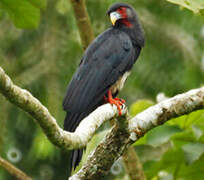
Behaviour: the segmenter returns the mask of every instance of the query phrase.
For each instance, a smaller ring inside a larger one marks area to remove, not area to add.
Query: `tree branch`
[[[173,118],[184,115],[184,114],[188,114],[196,110],[204,108],[204,87],[201,87],[203,88],[191,90],[187,92],[168,99],[161,102],[151,107],[140,113],[133,118],[129,121],[129,130],[131,134],[130,138],[134,141],[135,141],[142,136],[148,131],[153,128],[160,125]]]
[[[65,131],[59,127],[54,117],[49,113],[48,109],[41,104],[36,98],[32,96],[30,92],[15,85],[13,83],[0,66],[0,92],[12,103],[16,105],[32,116],[41,127],[44,132],[51,142],[55,145],[65,150],[84,147],[93,135],[99,126],[104,123],[104,121],[110,120],[112,118],[118,116],[118,112],[117,107],[109,104],[106,104],[98,108],[81,122],[79,126],[74,133],[72,133]],[[123,108],[122,115],[126,114],[126,108]]]
[[[83,0],[71,0],[71,3],[74,10],[74,12],[76,19],[77,25],[79,30],[80,36],[82,43],[83,49],[87,49],[86,48],[94,38],[94,34],[92,29],[90,21],[85,4],[85,1]]]
[[[0,166],[7,170],[10,174],[16,177],[17,179],[22,180],[32,180],[32,178],[27,175],[19,169],[17,168],[13,165],[7,161],[0,157]]]
[[[146,179],[143,169],[142,165],[138,156],[133,146],[130,146],[127,150],[123,155],[123,158],[125,169],[130,178],[130,180],[146,180]]]
[[[198,89],[192,90],[186,93],[181,94],[174,97],[161,102],[153,106],[140,113],[133,118],[129,120],[128,128],[120,128],[119,129],[120,125],[115,126],[107,135],[105,139],[102,143],[98,145],[94,151],[89,157],[86,163],[82,167],[76,174],[69,178],[70,180],[81,179],[100,179],[106,175],[111,167],[115,160],[117,160],[132,143],[136,141],[151,129],[162,124],[171,119],[185,114],[188,114],[196,110],[204,108],[204,87]],[[119,119],[118,124],[123,123],[123,125],[125,120],[120,121]]]
[[[175,117],[190,113],[196,110],[204,108],[204,87],[190,91],[189,92],[181,94],[157,104],[140,113],[133,118],[127,121],[127,117],[121,116],[117,122],[118,122],[107,135],[105,139],[96,149],[88,159],[79,172],[72,177],[81,179],[89,177],[90,179],[103,177],[109,170],[115,160],[119,158],[128,147],[146,133],[146,132],[155,127],[162,124],[168,120]],[[40,125],[42,129],[52,143],[66,150],[85,146],[98,127],[105,121],[118,116],[117,107],[109,104],[103,105],[98,108],[86,118],[80,124],[74,133],[70,133],[61,129],[57,124],[55,119],[50,114],[46,108],[35,98],[27,91],[16,86],[0,67],[0,91],[9,101],[21,108],[35,118]],[[123,109],[122,114],[126,115],[126,109]]]

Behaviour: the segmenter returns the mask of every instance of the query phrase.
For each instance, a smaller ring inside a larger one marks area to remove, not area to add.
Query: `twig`
[[[0,166],[1,166],[6,170],[12,175],[16,177],[17,179],[22,180],[32,180],[32,178],[27,175],[19,169],[7,161],[5,160],[1,157],[0,158]]]

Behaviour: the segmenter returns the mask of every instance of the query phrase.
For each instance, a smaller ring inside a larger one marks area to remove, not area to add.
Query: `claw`
[[[108,94],[108,99],[105,95],[104,98],[104,99],[108,102],[113,105],[113,104],[116,105],[119,112],[119,116],[123,115],[122,114],[121,106],[125,103],[125,100],[118,98],[113,98],[112,95],[111,91],[109,89]]]
[[[123,99],[119,98],[114,98],[114,99],[122,102],[122,104],[125,104],[127,102]]]

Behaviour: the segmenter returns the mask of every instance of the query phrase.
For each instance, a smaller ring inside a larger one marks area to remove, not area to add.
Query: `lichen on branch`
[[[118,118],[117,123],[107,135],[103,142],[97,146],[95,150],[88,159],[79,172],[69,179],[77,178],[82,179],[86,177],[95,178],[103,177],[108,171],[116,159],[120,157],[134,141],[138,140],[142,136],[151,129],[164,123],[172,118],[193,112],[193,111],[204,108],[204,87],[192,90],[161,102],[145,110],[129,120],[126,115],[127,111],[125,107],[122,112],[123,116]],[[99,126],[106,121],[118,116],[118,112],[117,107],[109,104],[102,105],[98,108],[82,121],[74,133],[67,132],[62,130],[46,108],[26,90],[22,89],[14,84],[1,67],[0,68],[0,92],[11,102],[21,108],[32,116],[41,127],[44,132],[53,144],[65,150],[84,147],[96,131]]]
[[[178,95],[174,97],[161,102],[153,106],[138,114],[134,117],[128,120],[128,128],[119,128],[116,125],[106,136],[105,140],[100,144],[96,148],[89,157],[87,161],[78,172],[68,179],[70,180],[81,179],[100,179],[106,175],[114,162],[116,160],[127,150],[130,145],[136,141],[146,133],[153,128],[158,126],[175,117],[190,113],[196,110],[200,109],[204,109],[204,87],[192,90],[188,92]],[[117,149],[117,153],[115,153],[114,149]],[[117,141],[119,137],[120,141]],[[120,136],[118,137],[118,133]]]
[[[118,112],[117,107],[109,104],[106,104],[98,108],[81,122],[79,126],[74,133],[68,132],[59,127],[55,119],[49,112],[47,108],[41,104],[39,100],[32,96],[32,94],[26,90],[19,87],[15,85],[0,66],[0,92],[12,103],[16,105],[32,116],[40,126],[46,135],[53,144],[65,150],[74,149],[84,147],[94,134],[98,128],[106,121],[114,117],[118,116]],[[124,106],[121,114],[125,115],[127,110]]]

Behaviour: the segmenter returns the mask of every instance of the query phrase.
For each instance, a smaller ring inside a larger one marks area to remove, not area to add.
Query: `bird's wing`
[[[130,70],[135,61],[135,57],[137,57],[140,51],[139,46],[136,52],[135,49],[132,45],[131,41],[129,37],[126,33],[110,29],[101,34],[98,38],[97,37],[94,41],[87,49],[79,66],[68,86],[66,95],[64,99],[63,106],[66,111],[75,112],[82,112],[89,108],[93,108],[103,97],[108,90],[126,71]]]

